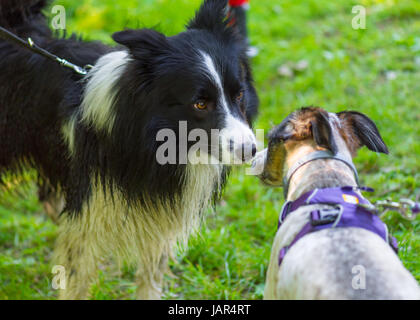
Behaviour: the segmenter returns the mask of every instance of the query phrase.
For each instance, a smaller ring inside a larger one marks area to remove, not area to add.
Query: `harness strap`
[[[280,265],[289,249],[301,238],[310,233],[330,228],[339,228],[352,227],[361,228],[372,232],[376,234],[389,244],[394,251],[398,253],[398,244],[395,238],[389,235],[387,225],[381,221],[379,217],[372,213],[367,207],[371,203],[354,191],[355,187],[343,187],[339,188],[335,188],[317,189],[305,194],[295,201],[285,203],[282,210],[279,221],[279,229],[287,215],[303,206],[318,204],[322,204],[327,205],[326,208],[309,211],[309,221],[297,234],[290,244],[282,248],[279,253],[279,265]]]
[[[284,194],[285,198],[287,198],[290,183],[291,179],[298,169],[304,165],[310,162],[321,159],[331,159],[338,160],[344,163],[353,171],[357,185],[359,186],[359,182],[358,173],[356,168],[352,162],[347,160],[343,155],[339,154],[334,155],[331,151],[327,150],[322,150],[320,151],[316,151],[309,154],[298,161],[289,169],[283,180]]]

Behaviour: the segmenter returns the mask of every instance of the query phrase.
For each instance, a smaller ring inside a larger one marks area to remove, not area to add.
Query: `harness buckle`
[[[318,226],[332,223],[336,224],[341,216],[342,210],[341,206],[339,205],[335,205],[334,207],[326,208],[324,208],[312,211],[310,214],[311,225],[314,226]]]

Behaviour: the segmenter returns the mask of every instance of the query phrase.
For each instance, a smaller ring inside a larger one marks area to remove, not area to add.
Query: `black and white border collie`
[[[152,299],[161,297],[162,276],[167,268],[167,259],[176,243],[184,243],[199,224],[201,215],[221,189],[227,174],[227,166],[218,161],[205,164],[158,164],[155,153],[163,141],[157,142],[156,135],[162,129],[172,129],[177,132],[181,121],[187,122],[189,132],[200,128],[211,135],[213,129],[222,129],[217,146],[209,142],[208,155],[213,157],[213,150],[222,148],[237,158],[240,150],[251,150],[251,157],[255,152],[255,138],[250,126],[256,114],[258,102],[246,53],[247,45],[226,17],[226,0],[206,0],[187,27],[185,32],[169,37],[151,29],[127,30],[115,33],[112,38],[122,47],[112,48],[97,42],[83,42],[75,37],[57,38],[53,36],[41,11],[47,4],[47,0],[3,0],[0,5],[0,24],[21,37],[30,37],[41,47],[78,65],[93,65],[87,76],[83,77],[44,58],[0,39],[0,178],[21,172],[27,168],[35,168],[38,173],[45,200],[61,196],[65,199],[65,205],[59,220],[59,232],[54,257],[54,264],[64,266],[66,273],[66,289],[60,291],[60,299],[82,299],[88,297],[90,284],[95,280],[98,264],[103,257],[112,256],[121,261],[138,265],[138,298]],[[239,162],[249,160],[242,155]]]

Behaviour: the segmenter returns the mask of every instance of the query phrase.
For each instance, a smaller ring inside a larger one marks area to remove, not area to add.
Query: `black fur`
[[[376,125],[370,118],[363,114],[359,112],[353,111],[344,111],[337,114],[340,118],[342,118],[349,123],[354,133],[358,138],[362,147],[364,144],[369,150],[382,153],[389,154],[389,151],[378,130]]]
[[[333,130],[329,120],[325,114],[321,112],[316,114],[316,119],[311,122],[312,126],[312,132],[314,139],[318,146],[324,147],[329,150],[335,155],[337,154],[338,150],[336,143],[333,136]]]
[[[289,114],[286,118],[282,120],[282,122],[271,130],[268,136],[269,141],[273,141],[273,144],[282,143],[286,141],[292,137],[293,133],[288,130],[287,129],[289,123],[293,116],[293,114]]]
[[[0,8],[0,25],[7,28],[16,30],[32,24],[34,26],[41,22],[42,24],[44,17],[41,11],[47,4],[49,0],[28,0],[24,1],[20,0],[2,0]],[[39,24],[38,27],[44,29],[46,25]]]
[[[91,125],[78,121],[75,132],[75,152],[72,158],[61,134],[62,127],[72,117],[80,118],[80,108],[85,84],[80,76],[44,58],[0,40],[0,142],[0,178],[8,171],[18,173],[30,165],[38,170],[41,180],[55,188],[60,188],[66,199],[66,212],[78,213],[91,194],[95,178],[114,191],[119,190],[125,196],[128,205],[145,204],[145,198],[152,199],[155,205],[164,200],[174,201],[182,193],[185,181],[185,165],[160,165],[156,162],[155,153],[159,145],[155,141],[155,134],[162,128],[177,129],[179,120],[188,121],[188,129],[203,128],[209,132],[213,128],[220,128],[221,114],[216,110],[204,118],[191,108],[193,100],[203,98],[212,101],[216,94],[199,67],[200,59],[195,55],[198,49],[209,53],[214,59],[217,68],[223,75],[223,83],[226,96],[231,98],[232,114],[245,119],[251,124],[256,115],[258,103],[246,54],[246,44],[229,25],[224,16],[226,0],[207,0],[185,32],[170,38],[152,30],[127,30],[116,33],[113,37],[116,42],[128,48],[132,58],[116,87],[117,98],[113,108],[117,118],[110,134],[96,130]],[[41,10],[47,1],[35,1],[14,0],[0,3],[0,23],[22,36],[31,36],[39,46],[78,65],[94,64],[102,56],[117,49],[96,42],[83,42],[74,36],[66,39],[53,38]],[[242,102],[235,103],[235,96],[241,90],[245,91]]]

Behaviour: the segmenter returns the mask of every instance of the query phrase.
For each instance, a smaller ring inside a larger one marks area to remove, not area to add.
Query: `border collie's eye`
[[[193,105],[194,107],[195,108],[202,111],[202,110],[206,110],[208,106],[206,101],[202,100],[201,100],[197,102]]]
[[[242,91],[237,95],[236,100],[239,104],[242,100],[244,96],[244,91]]]

